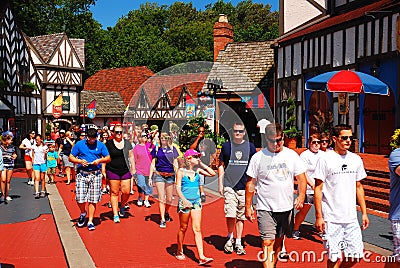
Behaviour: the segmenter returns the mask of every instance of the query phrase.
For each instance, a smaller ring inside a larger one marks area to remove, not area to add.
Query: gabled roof
[[[208,73],[189,73],[187,74],[156,75],[155,75],[148,79],[141,87],[145,93],[149,102],[149,107],[154,107],[159,99],[161,91],[164,90],[169,100],[172,107],[175,107],[178,103],[183,87],[186,87],[187,91],[195,98],[197,97],[197,93],[201,90],[208,76]],[[139,99],[139,92],[133,96],[132,100],[129,105],[131,107],[136,107],[138,99]]]
[[[230,91],[245,92],[252,91],[266,76],[269,70],[273,68],[274,60],[274,52],[270,45],[275,41],[263,41],[260,42],[229,43],[224,50],[220,52],[214,65],[213,66],[209,76],[210,79],[221,79],[223,83],[223,91]]]
[[[69,40],[74,48],[76,52],[78,57],[82,63],[84,66],[85,64],[85,60],[84,43],[85,45],[84,39],[69,39]]]
[[[395,4],[399,5],[398,0],[380,0],[373,3],[346,13],[341,14],[336,16],[326,18],[326,19],[317,23],[313,22],[310,23],[310,26],[298,31],[294,30],[295,32],[291,34],[284,36],[277,40],[278,43],[282,43],[290,40],[323,30],[353,20],[358,19],[365,16],[369,12],[378,12],[386,9]]]
[[[84,90],[104,91],[113,92],[118,92],[121,96],[125,104],[128,105],[138,89],[148,78],[154,75],[153,71],[144,66],[139,66],[137,67],[132,67],[109,69],[101,70],[91,76],[85,81],[84,86]]]
[[[45,62],[49,62],[48,61],[54,53],[56,49],[62,40],[66,35],[65,33],[58,33],[56,34],[43,35],[41,36],[29,37],[30,40],[39,54],[43,60]]]
[[[94,100],[96,100],[96,114],[100,116],[100,115],[105,116],[122,116],[124,113],[126,107],[121,97],[118,92],[91,91],[85,90],[81,92],[81,97],[80,110],[83,111],[87,105]]]

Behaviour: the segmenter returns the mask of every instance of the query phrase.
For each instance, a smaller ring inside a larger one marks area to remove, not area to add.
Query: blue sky
[[[91,8],[94,17],[103,27],[105,29],[110,26],[113,27],[121,16],[127,15],[130,10],[134,10],[139,8],[141,4],[148,2],[156,2],[161,5],[163,4],[170,5],[177,1],[175,0],[113,0],[97,0],[96,5]],[[216,2],[216,0],[191,0],[193,1],[180,0],[181,2],[185,2],[187,3],[192,2],[195,7],[199,10],[204,10],[206,4],[212,4]],[[273,11],[278,11],[279,0],[253,0],[254,4],[255,3],[271,4]],[[232,1],[225,0],[225,2],[231,2],[235,7],[240,0],[230,0]]]

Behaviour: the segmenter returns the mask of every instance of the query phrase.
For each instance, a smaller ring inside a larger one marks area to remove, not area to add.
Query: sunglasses
[[[197,159],[201,157],[198,155],[194,155],[189,158],[194,158]]]
[[[234,133],[244,133],[245,130],[233,130]]]
[[[279,139],[271,139],[267,138],[267,140],[271,143],[278,143],[282,141],[283,139],[282,135]]]
[[[321,141],[312,141],[311,144],[316,145],[321,143]]]
[[[353,140],[353,136],[342,136],[339,138],[343,141],[347,141],[349,138],[351,142]]]
[[[321,140],[320,143],[329,143],[329,140]]]
[[[115,131],[115,134],[122,134],[124,132],[120,131]]]
[[[147,138],[147,135],[141,135],[142,138]]]

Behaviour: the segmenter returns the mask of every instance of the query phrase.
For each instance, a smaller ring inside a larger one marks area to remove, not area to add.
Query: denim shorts
[[[171,176],[168,176],[164,177],[159,174],[156,173],[154,176],[155,183],[156,182],[162,182],[172,184],[176,183],[175,182],[175,175]]]
[[[188,208],[184,207],[183,203],[181,199],[179,199],[177,211],[183,213],[188,213],[192,210],[201,210],[202,208],[201,200],[200,198],[198,199],[189,201],[192,203],[192,207],[190,208]]]

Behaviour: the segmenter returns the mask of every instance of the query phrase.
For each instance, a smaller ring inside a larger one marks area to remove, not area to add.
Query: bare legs
[[[130,181],[129,179],[127,180],[109,180],[110,185],[111,189],[111,195],[110,199],[114,217],[115,216],[118,215],[118,203],[120,188],[122,193],[121,198],[121,207],[125,206],[129,198],[130,190]]]
[[[3,171],[1,171],[1,187],[2,197],[7,198],[9,194],[10,184],[11,179],[13,172],[13,170],[7,169],[5,167]]]
[[[202,211],[200,210],[192,210],[188,213],[179,213],[180,225],[180,227],[177,235],[178,247],[178,254],[182,254],[183,252],[183,242],[188,225],[189,220],[191,217],[192,223],[192,228],[194,233],[196,246],[198,251],[200,261],[207,258],[204,254],[203,247],[203,240],[201,230],[201,225]]]
[[[156,182],[156,187],[158,192],[159,204],[159,209],[161,217],[161,221],[165,221],[165,213],[168,213],[170,207],[172,202],[173,186],[173,184],[171,183],[160,182]]]

